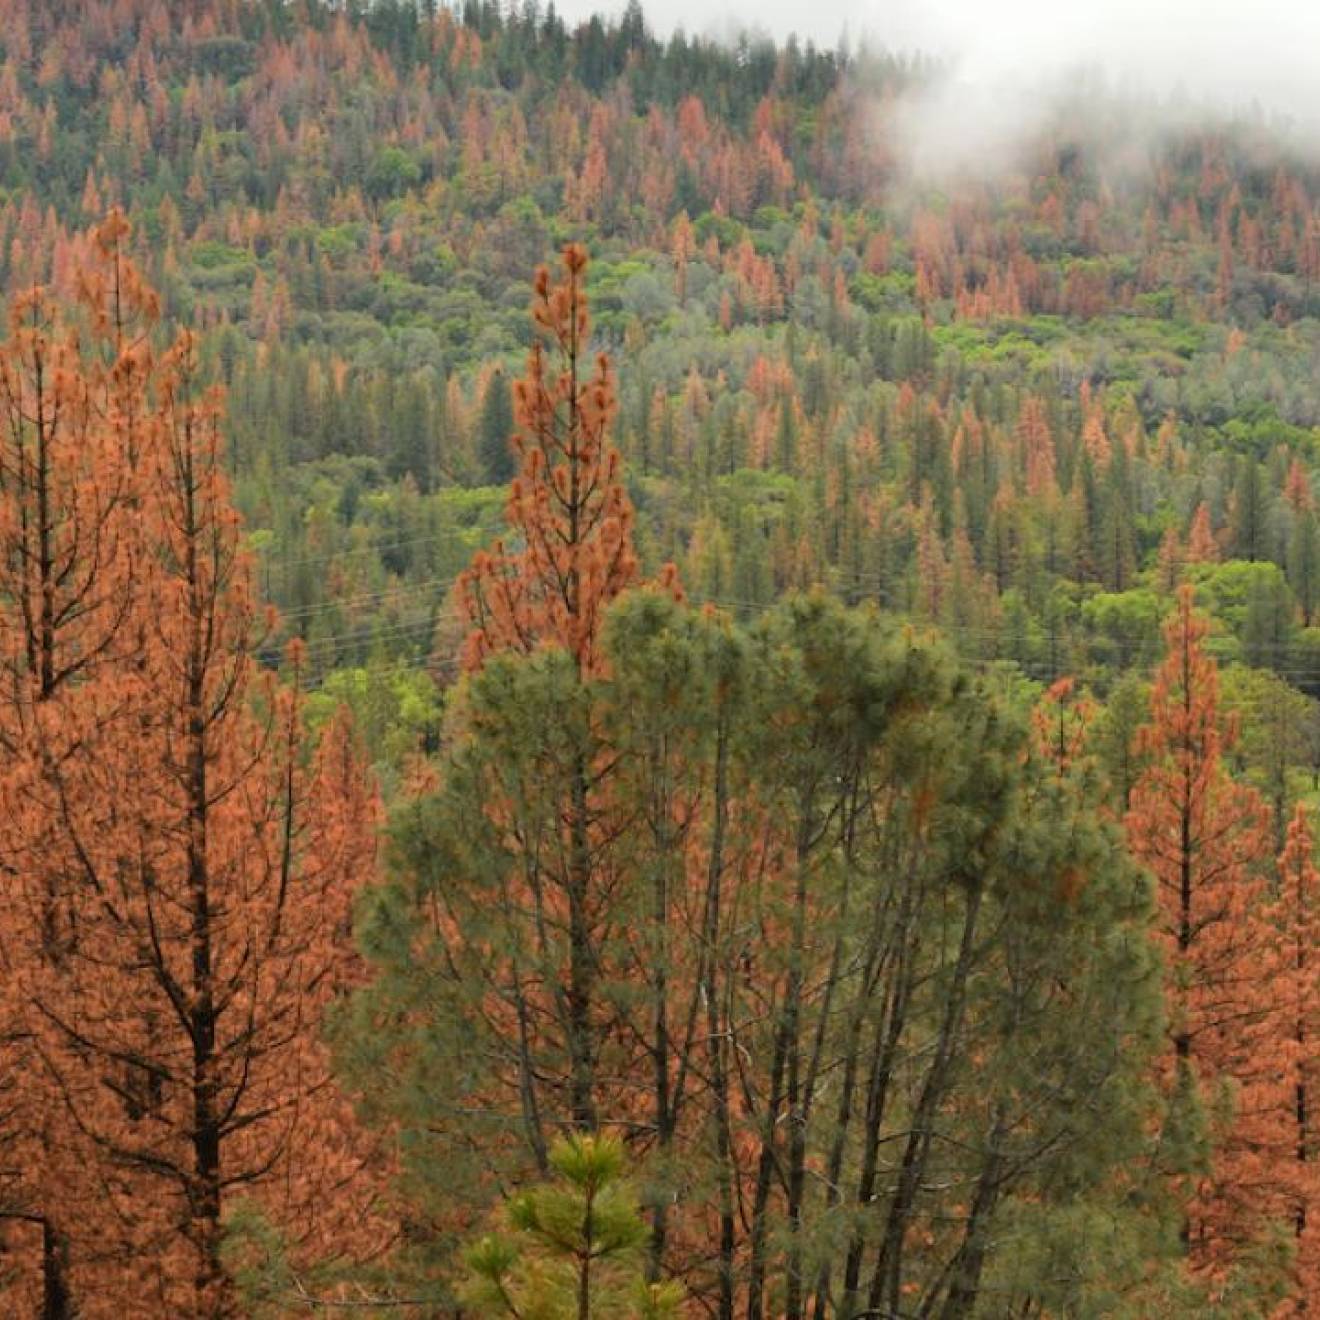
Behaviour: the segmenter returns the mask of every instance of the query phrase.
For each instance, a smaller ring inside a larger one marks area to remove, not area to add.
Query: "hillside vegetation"
[[[383,0],[0,0],[0,279],[10,323],[0,356],[0,1279],[19,1315],[286,1316],[333,1306],[419,1316],[1033,1317],[1302,1315],[1319,1279],[1317,900],[1310,813],[1320,786],[1320,160],[1288,125],[1229,113],[1195,123],[1091,86],[1051,105],[999,170],[912,160],[911,117],[946,73],[934,60],[861,45],[658,37],[639,7],[570,27],[549,8]]]

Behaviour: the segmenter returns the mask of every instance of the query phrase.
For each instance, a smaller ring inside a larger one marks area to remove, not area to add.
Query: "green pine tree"
[[[623,1320],[660,1320],[677,1315],[684,1294],[679,1284],[649,1282],[642,1271],[642,1248],[649,1234],[630,1186],[623,1178],[625,1159],[623,1144],[613,1136],[574,1134],[556,1141],[548,1156],[557,1178],[514,1196],[506,1203],[502,1228],[484,1236],[466,1252],[469,1278],[460,1295],[478,1317],[511,1317],[515,1320],[591,1320],[608,1316]]]
[[[511,392],[503,372],[496,369],[488,382],[482,404],[479,427],[480,457],[485,478],[490,485],[506,485],[515,473],[516,463],[511,441],[515,430]]]

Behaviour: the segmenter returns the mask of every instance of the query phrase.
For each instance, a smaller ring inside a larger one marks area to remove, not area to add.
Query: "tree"
[[[1253,456],[1245,455],[1239,461],[1236,483],[1232,492],[1229,525],[1230,543],[1234,557],[1254,562],[1265,557],[1265,544],[1267,515],[1266,494],[1259,465]]]
[[[1223,709],[1235,722],[1236,736],[1224,753],[1237,774],[1246,774],[1270,806],[1275,855],[1283,851],[1294,795],[1291,771],[1303,762],[1308,752],[1304,742],[1308,712],[1308,699],[1284,679],[1268,669],[1253,669],[1237,665],[1228,667],[1222,674]]]
[[[631,537],[632,510],[619,478],[619,455],[606,438],[617,407],[610,361],[601,353],[590,376],[583,375],[591,326],[583,284],[587,258],[583,248],[572,244],[563,251],[563,281],[554,285],[545,266],[536,272],[532,318],[539,334],[530,351],[526,376],[515,386],[516,444],[522,467],[511,487],[506,517],[522,544],[511,553],[497,540],[492,552],[479,554],[458,583],[459,601],[472,626],[463,652],[467,666],[478,669],[491,656],[508,650],[526,654],[544,643],[556,644],[571,658],[578,680],[595,674],[600,624],[606,606],[636,577],[637,563]],[[596,775],[585,745],[572,750],[562,844],[563,871],[548,876],[568,924],[568,983],[560,997],[572,1073],[573,1120],[584,1129],[595,1126],[593,1015],[598,965],[594,931],[609,885],[602,883],[599,833],[590,823],[608,798],[608,784]],[[540,334],[549,339],[558,357],[558,373],[549,375]]]
[[[1320,1285],[1320,1223],[1320,1180],[1317,1176],[1315,1114],[1320,1067],[1316,1014],[1318,997],[1316,948],[1320,933],[1317,928],[1320,876],[1314,865],[1312,833],[1305,808],[1299,803],[1288,827],[1286,843],[1278,858],[1279,888],[1272,915],[1282,944],[1276,1000],[1283,1035],[1291,1047],[1287,1055],[1287,1082],[1282,1097],[1290,1122],[1285,1126],[1285,1142],[1272,1152],[1280,1182],[1287,1191],[1297,1255],[1293,1267],[1293,1302],[1287,1314],[1306,1314],[1307,1301]]]
[[[1301,609],[1304,627],[1310,627],[1320,601],[1320,527],[1315,510],[1308,506],[1294,512],[1288,547],[1287,563],[1289,583]]]
[[[513,451],[514,419],[510,390],[502,370],[496,369],[488,380],[483,398],[479,427],[480,452],[485,478],[491,485],[506,485],[514,474],[515,462]]]
[[[638,1266],[647,1231],[630,1188],[621,1179],[625,1157],[622,1143],[614,1137],[572,1136],[560,1139],[549,1153],[549,1163],[559,1182],[536,1187],[511,1199],[506,1207],[507,1231],[482,1237],[466,1254],[470,1277],[463,1299],[478,1315],[536,1317],[540,1320],[590,1320],[594,1316],[615,1315],[654,1320],[678,1314],[683,1292],[676,1285],[647,1282]]]
[[[1287,668],[1295,630],[1296,604],[1282,572],[1274,564],[1261,566],[1251,577],[1242,629],[1243,652],[1247,663],[1260,667]]]
[[[103,487],[121,470],[132,484],[124,500],[134,573],[115,582],[116,644],[68,685],[89,713],[90,750],[69,749],[59,724],[36,723],[19,784],[31,817],[45,822],[40,865],[29,859],[8,899],[20,956],[10,978],[48,1105],[40,1190],[57,1204],[78,1315],[119,1314],[128,1295],[153,1314],[232,1315],[235,1301],[219,1252],[226,1204],[237,1194],[255,1197],[290,1234],[300,1256],[371,1249],[383,1231],[371,1210],[375,1188],[363,1170],[370,1151],[330,1080],[328,1051],[319,1038],[320,1016],[355,977],[348,925],[352,890],[373,865],[376,809],[346,726],[331,728],[313,757],[303,734],[300,698],[256,673],[261,632],[240,532],[224,475],[219,396],[201,389],[196,339],[186,331],[156,360],[142,338],[126,350],[108,319],[110,395],[115,432],[129,447],[121,468],[100,474]],[[89,315],[115,305],[116,285],[97,284]],[[140,393],[143,362],[152,364],[152,389]]]
[[[1219,550],[1211,524],[1209,506],[1203,501],[1198,506],[1189,529],[1186,551],[1186,562],[1191,563],[1213,563],[1219,559]]]
[[[1129,848],[1155,875],[1161,915],[1157,939],[1166,956],[1169,1041],[1163,1072],[1172,1110],[1165,1129],[1190,1128],[1196,1107],[1219,1115],[1212,1158],[1188,1186],[1183,1240],[1190,1267],[1218,1287],[1228,1287],[1235,1269],[1244,1265],[1279,1209],[1279,1194],[1259,1165],[1259,1152],[1276,1144],[1281,1117],[1273,1062],[1278,1056],[1269,1007],[1269,970],[1274,942],[1263,916],[1264,882],[1258,863],[1268,853],[1268,812],[1255,791],[1232,781],[1221,760],[1233,734],[1220,728],[1218,672],[1202,646],[1210,624],[1194,610],[1192,588],[1184,585],[1165,628],[1166,655],[1156,674],[1150,697],[1150,718],[1139,739],[1148,764],[1132,792],[1126,820]]]
[[[620,460],[607,435],[618,407],[609,357],[599,353],[590,376],[585,374],[590,324],[584,281],[587,258],[584,248],[572,244],[563,251],[563,281],[552,284],[548,267],[537,270],[531,318],[539,334],[530,351],[526,376],[515,384],[514,403],[520,470],[512,485],[505,518],[523,544],[512,553],[498,540],[491,552],[478,555],[460,581],[460,598],[473,625],[466,649],[467,664],[474,668],[493,652],[510,649],[526,652],[547,641],[564,647],[582,674],[592,673],[600,620],[607,605],[637,578],[637,561],[632,542],[633,511],[620,479]],[[550,375],[541,336],[551,342],[558,358],[555,373]]]
[[[687,305],[687,265],[696,250],[694,232],[686,211],[680,211],[673,223],[671,238],[671,248],[675,271],[675,292],[681,307]]]
[[[369,196],[378,201],[394,197],[416,186],[422,177],[421,167],[406,151],[396,146],[386,146],[377,153],[366,174],[365,187]]]
[[[1144,759],[1138,747],[1138,732],[1150,711],[1147,687],[1139,674],[1129,671],[1111,689],[1094,726],[1092,745],[1103,772],[1109,780],[1115,818],[1121,821],[1129,808],[1132,790],[1143,771]]]
[[[1097,568],[1107,590],[1117,593],[1130,589],[1135,569],[1131,483],[1126,446],[1120,442],[1104,473],[1097,536]]]
[[[7,762],[0,784],[0,873],[5,876],[4,908],[15,934],[4,955],[5,1064],[11,1083],[7,1133],[19,1147],[14,1167],[25,1170],[4,1209],[5,1216],[40,1228],[40,1307],[47,1320],[68,1315],[72,1304],[60,1191],[69,1173],[60,1164],[49,1093],[34,1038],[24,971],[36,966],[59,973],[74,934],[71,898],[59,861],[64,784],[81,782],[100,749],[101,711],[88,689],[121,656],[137,564],[133,511],[139,503],[139,466],[153,423],[145,398],[156,374],[147,338],[155,318],[157,300],[123,250],[128,225],[115,213],[93,233],[93,265],[84,273],[83,300],[94,336],[92,356],[83,357],[77,330],[44,288],[18,291],[11,308],[9,337],[0,356],[0,391],[4,423],[0,433],[0,745]]]

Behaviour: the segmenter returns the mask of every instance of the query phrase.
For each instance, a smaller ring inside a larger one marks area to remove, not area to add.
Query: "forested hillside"
[[[1318,914],[1311,811],[1320,796],[1320,152],[1264,112],[1192,116],[1092,86],[1050,105],[1004,164],[913,159],[913,115],[946,73],[936,60],[881,47],[657,36],[642,10],[568,26],[551,7],[391,0],[0,0],[0,719],[0,1310],[57,1320],[114,1315],[716,1316],[720,1318],[1302,1316],[1320,1279]]]

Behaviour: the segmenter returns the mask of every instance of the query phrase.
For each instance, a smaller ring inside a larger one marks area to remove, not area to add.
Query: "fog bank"
[[[661,37],[676,29],[723,38],[744,29],[784,39],[791,33],[833,48],[844,34],[854,50],[861,41],[890,50],[933,54],[948,62],[948,81],[903,109],[904,152],[917,171],[996,170],[1010,164],[1021,144],[1041,128],[1061,104],[1143,104],[1148,124],[1168,129],[1223,115],[1250,115],[1290,122],[1296,139],[1320,152],[1320,0],[1257,0],[1249,5],[1222,0],[853,0],[816,0],[807,6],[794,0],[643,0],[648,22]],[[571,21],[601,8],[590,0],[568,0],[557,7]],[[621,12],[624,0],[610,0],[604,12]]]

